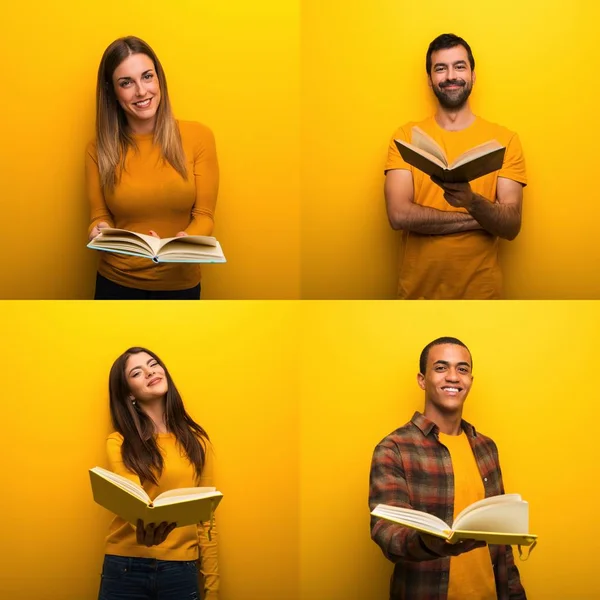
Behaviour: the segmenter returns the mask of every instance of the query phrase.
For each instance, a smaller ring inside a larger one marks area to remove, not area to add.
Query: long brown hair
[[[153,61],[161,92],[161,99],[156,114],[156,123],[154,133],[154,143],[160,147],[162,156],[184,179],[188,179],[185,156],[181,140],[180,132],[172,112],[165,73],[157,56],[148,44],[135,36],[127,36],[116,40],[109,45],[103,54],[98,71],[96,101],[96,140],[99,172],[101,185],[104,193],[112,192],[124,167],[127,149],[136,147],[134,140],[128,130],[126,116],[116,97],[112,78],[115,70],[129,55],[140,53],[145,54]]]
[[[124,465],[139,476],[142,483],[147,480],[157,484],[164,465],[162,455],[157,445],[153,421],[140,407],[129,400],[130,390],[125,373],[126,363],[130,356],[144,352],[151,356],[164,370],[168,385],[165,401],[165,423],[168,431],[174,434],[179,444],[184,450],[199,478],[205,461],[207,432],[189,416],[185,409],[180,395],[165,365],[156,354],[142,347],[131,347],[115,360],[110,372],[109,381],[110,412],[114,428],[124,437],[121,451]]]

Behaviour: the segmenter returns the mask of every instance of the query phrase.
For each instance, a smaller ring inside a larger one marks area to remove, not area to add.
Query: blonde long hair
[[[161,90],[161,99],[156,115],[156,123],[154,133],[154,143],[160,147],[162,156],[184,179],[188,179],[185,156],[178,127],[173,115],[169,98],[165,73],[157,56],[147,43],[135,36],[127,36],[116,40],[109,45],[103,54],[98,71],[96,102],[96,141],[100,182],[104,193],[112,192],[119,179],[124,166],[127,149],[136,147],[134,139],[128,131],[126,116],[117,99],[112,79],[114,71],[129,55],[140,53],[145,54],[153,61]]]

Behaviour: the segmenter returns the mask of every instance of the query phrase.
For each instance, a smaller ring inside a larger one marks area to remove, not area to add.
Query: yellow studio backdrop
[[[152,349],[166,362],[188,411],[209,433],[216,451],[215,480],[224,497],[217,511],[222,600],[282,600],[282,590],[290,590],[286,598],[297,599],[299,558],[298,398],[296,332],[291,305],[260,303],[210,303],[200,311],[185,303],[172,311],[158,310],[155,303],[4,302],[0,304],[0,324],[5,342],[0,351],[0,362],[4,370],[3,435],[0,444],[2,543],[0,566],[0,597],[9,600],[87,600],[97,597],[105,538],[112,515],[92,501],[88,469],[96,465],[106,466],[105,437],[111,429],[108,410],[108,372],[115,358],[129,347],[137,344]]]
[[[51,3],[11,3],[3,9],[0,40],[0,54],[4,57],[2,97],[0,101],[0,174],[2,209],[0,232],[3,253],[0,299],[84,299],[92,297],[97,253],[86,249],[89,211],[84,191],[84,155],[86,144],[94,137],[96,73],[103,51],[115,38],[133,34],[147,41],[156,52],[166,72],[175,118],[205,122],[215,134],[222,177],[213,233],[221,242],[229,263],[206,266],[203,271],[203,297],[228,299],[295,298],[299,296],[299,229],[300,225],[299,170],[299,6],[298,2],[180,0],[170,4],[155,0],[143,3],[118,0],[80,2],[61,0]]]
[[[596,270],[600,260],[600,242],[597,232],[600,210],[596,180],[599,126],[596,118],[599,83],[590,70],[597,53],[598,4],[587,0],[493,0],[483,3],[478,0],[411,2],[399,0],[379,0],[356,4],[302,0],[302,296],[306,298],[345,299],[395,298],[400,233],[392,231],[387,221],[383,191],[383,170],[390,138],[399,125],[428,117],[435,109],[425,72],[425,56],[429,43],[444,31],[460,35],[471,45],[476,62],[477,80],[471,97],[473,112],[519,133],[524,150],[529,182],[524,194],[523,227],[515,241],[501,244],[506,296],[511,299],[541,299],[600,298],[600,279]]]
[[[369,470],[373,449],[382,438],[410,420],[414,411],[423,409],[423,394],[416,382],[419,354],[425,345],[439,336],[455,336],[467,344],[472,352],[474,381],[463,416],[498,444],[506,491],[520,493],[530,504],[530,529],[540,540],[527,562],[516,561],[530,600],[594,600],[600,597],[597,561],[598,538],[596,481],[598,473],[597,426],[600,410],[595,389],[600,307],[594,302],[532,302],[490,303],[482,302],[403,303],[401,311],[394,302],[317,303],[303,309],[311,324],[304,338],[301,416],[301,600],[383,600],[388,598],[388,585],[393,566],[370,539],[368,505]]]

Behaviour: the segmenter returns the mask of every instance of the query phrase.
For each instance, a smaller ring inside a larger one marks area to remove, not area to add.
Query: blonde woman
[[[118,39],[109,45],[103,55],[98,72],[96,118],[96,139],[88,147],[86,153],[86,183],[91,212],[88,234],[91,241],[104,227],[116,227],[160,237],[212,234],[218,189],[219,172],[214,137],[210,129],[199,123],[175,120],[171,108],[165,74],[158,58],[147,43],[132,36]],[[100,257],[96,282],[95,299],[200,299],[200,265],[175,263],[156,264],[148,259],[103,252]]]

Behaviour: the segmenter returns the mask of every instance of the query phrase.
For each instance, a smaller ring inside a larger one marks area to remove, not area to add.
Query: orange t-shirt
[[[153,134],[133,136],[138,150],[130,148],[126,154],[125,168],[112,193],[104,195],[100,183],[95,141],[89,144],[86,153],[86,175],[87,195],[92,209],[88,234],[100,221],[106,221],[112,226],[146,234],[152,229],[161,237],[173,237],[180,231],[185,231],[190,235],[212,235],[219,178],[218,166],[214,136],[209,128],[199,123],[178,121],[188,172],[187,182],[168,162],[162,160],[160,150],[153,142]],[[181,290],[196,287],[201,277],[199,264],[167,263],[157,264],[148,259],[105,252],[101,252],[98,270],[101,275],[116,283],[127,287],[153,291],[160,290]]]
[[[489,550],[487,546],[471,551],[450,559],[449,583],[447,600],[496,600],[497,596],[493,568]],[[447,435],[439,432],[439,441],[448,448],[451,458],[454,476],[454,520],[464,508],[477,501],[485,498],[484,486],[470,444],[464,432],[457,436]]]
[[[444,235],[425,235],[403,230],[399,274],[398,297],[404,299],[492,299],[502,297],[502,279],[498,258],[498,238],[484,231],[477,230]],[[469,127],[460,131],[446,131],[438,125],[433,116],[420,123],[411,122],[398,129],[390,142],[385,170],[402,169],[412,171],[414,187],[414,203],[444,211],[467,211],[462,208],[456,208],[447,203],[440,187],[433,183],[429,176],[411,166],[403,160],[394,142],[394,138],[410,142],[412,128],[415,124],[433,138],[443,149],[450,163],[465,151],[494,138],[506,148],[503,166],[501,170],[477,179],[471,182],[472,191],[495,203],[498,177],[510,179],[526,185],[527,181],[523,153],[518,136],[504,127],[489,122],[477,117]]]

